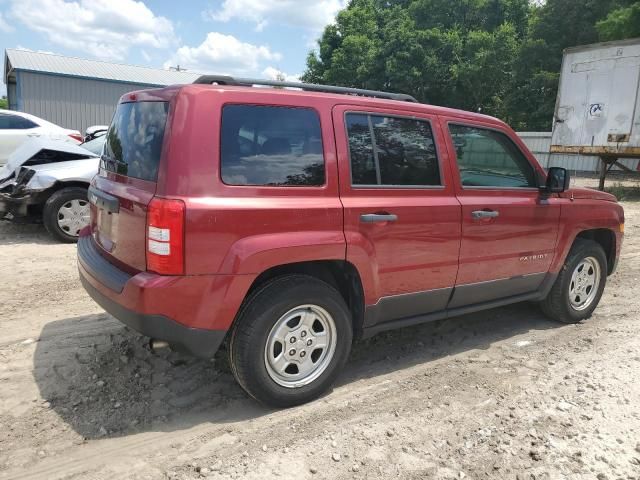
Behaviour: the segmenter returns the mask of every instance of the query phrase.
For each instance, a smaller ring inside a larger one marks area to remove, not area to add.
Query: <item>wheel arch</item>
[[[80,187],[88,190],[90,183],[77,180],[70,181],[58,181],[53,184],[47,191],[48,195],[47,199],[56,192],[66,188]]]
[[[251,285],[245,298],[249,297],[257,288],[276,277],[297,274],[307,275],[323,281],[335,288],[342,296],[351,312],[354,338],[361,336],[364,317],[364,293],[361,279],[358,271],[354,265],[347,261],[341,260],[317,260],[278,265],[269,268],[258,275]]]
[[[600,245],[604,250],[607,261],[607,276],[614,272],[613,271],[615,262],[616,250],[616,236],[612,229],[604,228],[597,228],[595,229],[583,230],[576,235],[576,239],[580,238],[594,241]]]
[[[61,190],[67,188],[71,188],[76,187],[83,188],[88,190],[90,183],[86,182],[73,180],[74,181],[65,181],[63,182],[59,181],[55,182],[52,186],[45,190],[41,192],[38,202],[39,203],[35,206],[39,209],[36,211],[41,211],[41,210],[52,195]]]
[[[78,180],[73,180],[71,181],[62,181],[56,182],[52,188],[52,189],[59,190],[65,188],[75,187],[79,187],[88,189],[91,182],[87,182]]]

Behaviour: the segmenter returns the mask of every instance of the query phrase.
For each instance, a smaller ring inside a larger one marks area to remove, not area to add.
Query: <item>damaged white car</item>
[[[0,219],[21,223],[43,223],[50,234],[55,238],[64,242],[76,242],[81,229],[89,223],[89,203],[87,199],[87,192],[91,179],[97,174],[104,137],[100,137],[79,146],[66,142],[44,139],[35,139],[22,145],[11,154],[6,164],[0,168]]]

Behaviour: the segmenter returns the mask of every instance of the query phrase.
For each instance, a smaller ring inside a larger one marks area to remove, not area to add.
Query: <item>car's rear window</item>
[[[285,186],[320,186],[325,184],[325,169],[320,121],[317,112],[311,109],[303,108],[250,105],[228,105],[223,108],[222,121],[221,156],[221,173],[224,183],[230,185]]]
[[[106,170],[130,177],[151,181],[156,181],[162,148],[162,144],[169,105],[165,102],[135,102],[133,103],[122,103],[118,105],[106,138],[101,166]]]

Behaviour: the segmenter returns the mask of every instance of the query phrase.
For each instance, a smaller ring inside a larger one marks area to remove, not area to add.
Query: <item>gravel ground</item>
[[[151,354],[143,338],[102,312],[83,291],[76,277],[75,246],[54,244],[41,227],[0,224],[0,467],[0,478],[88,479],[239,478],[325,479],[412,478],[456,479],[497,478],[520,479],[640,479],[640,313],[640,203],[626,203],[626,238],[619,271],[610,279],[599,308],[591,319],[574,327],[547,321],[534,304],[521,304],[388,333],[355,344],[349,363],[334,391],[314,403],[283,411],[268,410],[251,401],[234,382],[223,355],[205,362],[174,353]]]

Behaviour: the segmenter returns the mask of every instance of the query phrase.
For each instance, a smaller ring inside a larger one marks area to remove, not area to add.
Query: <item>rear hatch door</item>
[[[146,229],[147,207],[156,192],[158,172],[163,151],[165,129],[169,112],[169,101],[160,101],[156,98],[152,101],[147,101],[143,95],[130,96],[134,98],[142,97],[142,100],[119,103],[107,134],[99,172],[92,183],[89,193],[89,199],[91,203],[91,232],[98,246],[102,249],[105,256],[114,260],[120,267],[133,272],[146,270]]]

